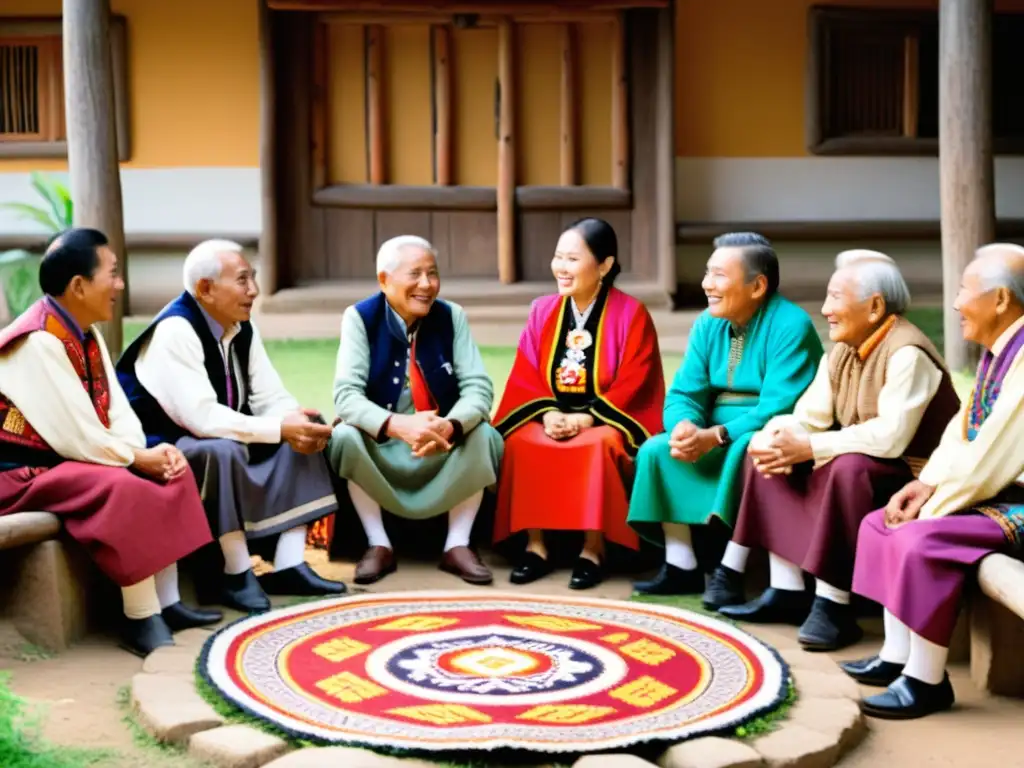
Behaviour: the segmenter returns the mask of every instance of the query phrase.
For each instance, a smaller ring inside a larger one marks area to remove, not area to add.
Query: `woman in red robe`
[[[603,220],[588,217],[575,223],[560,236],[551,266],[559,292],[534,301],[494,422],[506,442],[499,482],[494,541],[528,530],[528,547],[510,575],[512,583],[527,584],[551,573],[543,530],[585,531],[585,542],[568,586],[573,589],[591,588],[603,580],[604,539],[637,550],[638,538],[626,522],[634,456],[644,440],[663,430],[662,417],[665,389],[660,352],[652,319],[640,301],[612,287],[620,268],[617,257],[617,239],[613,228]]]

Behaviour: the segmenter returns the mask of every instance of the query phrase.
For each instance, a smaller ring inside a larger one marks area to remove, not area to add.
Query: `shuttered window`
[[[0,141],[21,142],[52,142],[64,139],[63,100],[61,61],[61,42],[59,37],[0,38]]]

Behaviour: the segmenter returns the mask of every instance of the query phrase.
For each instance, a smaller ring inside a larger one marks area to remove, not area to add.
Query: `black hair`
[[[780,281],[780,273],[778,257],[770,241],[762,235],[752,232],[736,232],[724,234],[716,238],[713,243],[715,248],[734,247],[742,249],[742,254],[744,262],[746,282],[751,282],[759,275],[764,275],[767,281],[767,290],[766,295],[770,296],[777,292]]]
[[[587,217],[577,220],[566,229],[575,231],[580,235],[599,264],[609,257],[613,258],[613,264],[609,271],[602,279],[602,284],[610,288],[621,271],[621,267],[618,257],[618,243],[616,234],[612,226],[601,218]]]
[[[62,296],[66,291],[71,281],[78,275],[91,280],[99,265],[98,248],[108,244],[108,239],[103,233],[95,229],[85,228],[72,228],[58,234],[52,238],[48,244],[39,268],[39,284],[45,294],[54,297]]]

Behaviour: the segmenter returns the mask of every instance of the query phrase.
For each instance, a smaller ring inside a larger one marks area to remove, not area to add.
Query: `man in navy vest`
[[[465,313],[458,305],[438,299],[440,284],[435,249],[423,238],[401,235],[382,244],[377,257],[377,273],[381,291],[344,311],[334,389],[336,413],[343,423],[335,428],[327,451],[330,463],[346,485],[370,545],[354,571],[356,584],[372,583],[396,569],[393,549],[382,520],[382,508],[401,518],[420,520],[448,513],[448,533],[441,568],[473,584],[490,584],[493,575],[467,545],[485,488],[495,485],[504,441],[488,423],[494,388],[469,330]]]
[[[218,539],[225,563],[220,599],[225,605],[250,613],[269,609],[268,594],[319,595],[343,593],[346,585],[320,578],[304,561],[307,525],[331,513],[338,507],[322,452],[332,431],[316,412],[303,409],[285,389],[249,317],[258,292],[254,271],[237,243],[213,239],[196,246],[186,259],[183,272],[185,291],[160,312],[149,327],[128,347],[117,364],[118,378],[142,424],[149,443],[172,442],[185,454],[198,483],[213,534]],[[249,541],[272,542],[276,538],[273,554],[274,570],[257,579],[252,570]]]

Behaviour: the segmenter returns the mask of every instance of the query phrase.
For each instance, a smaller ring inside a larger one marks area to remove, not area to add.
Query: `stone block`
[[[414,760],[400,759],[375,753],[369,750],[341,747],[325,747],[321,748],[308,748],[292,752],[267,764],[265,768],[438,768],[436,763]]]
[[[194,670],[199,651],[196,647],[176,645],[158,648],[148,655],[143,662],[143,672],[154,674],[165,674],[181,678],[190,681],[194,681]],[[178,636],[175,636],[175,642],[178,643]]]
[[[808,652],[798,647],[778,649],[779,654],[792,670],[802,670],[829,673],[838,672],[844,674],[835,662],[827,654]]]
[[[246,725],[235,724],[198,732],[189,739],[189,753],[196,758],[219,768],[258,768],[290,751],[289,745],[282,739]]]
[[[793,669],[792,673],[798,697],[817,698],[845,698],[857,701],[861,698],[859,685],[837,667],[834,672],[825,672],[801,669]]]
[[[762,757],[769,768],[830,768],[838,760],[839,750],[838,744],[832,739],[824,734],[793,722],[787,722],[781,729],[754,740],[752,746]]]
[[[1024,696],[1024,658],[1019,651],[1024,645],[1024,621],[1014,612],[990,597],[978,591],[971,595],[970,606],[970,667],[972,680],[977,687],[992,694],[1019,697]]]
[[[660,768],[758,768],[764,765],[761,755],[749,745],[738,740],[715,737],[705,737],[681,743],[670,748],[659,760]]]
[[[859,743],[867,732],[865,719],[857,703],[847,699],[800,698],[789,712],[787,723],[792,723],[800,725],[823,734],[838,744],[840,756]]]
[[[153,674],[142,672],[133,676],[131,698],[132,708],[140,725],[159,741],[183,745],[196,733],[224,725],[224,718],[199,696],[192,682],[168,674]]]
[[[203,646],[213,633],[213,629],[203,628],[190,628],[173,634],[176,647],[191,649],[197,658]]]
[[[47,512],[35,512],[29,511],[0,516],[0,549],[9,549],[28,544],[33,544],[57,537],[61,529],[61,523],[57,516]]]
[[[573,768],[652,768],[653,764],[633,755],[625,754],[603,754],[585,756],[573,763]]]

